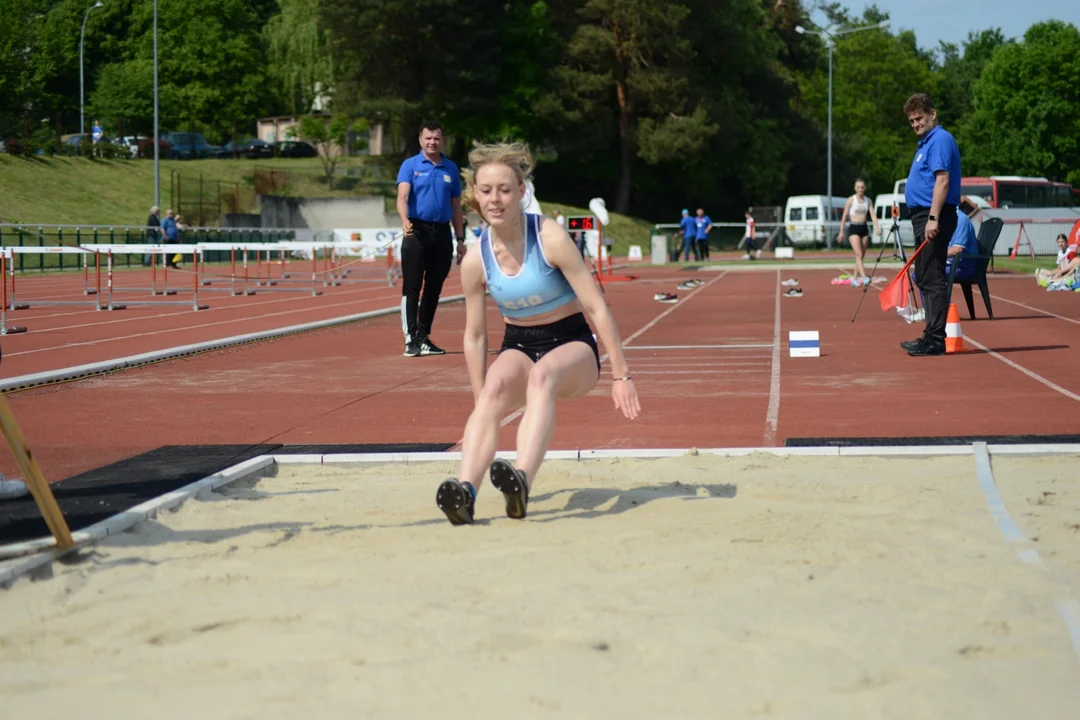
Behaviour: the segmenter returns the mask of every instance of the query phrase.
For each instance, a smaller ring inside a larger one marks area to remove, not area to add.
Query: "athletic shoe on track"
[[[782,281],[780,285],[791,287],[796,286],[799,284],[797,279],[789,278]]]
[[[406,343],[404,354],[403,355],[407,357],[415,357],[421,355],[421,350],[420,343],[415,341],[410,341]]]
[[[654,300],[662,303],[669,304],[678,303],[678,298],[677,294],[669,293],[656,293],[654,296]]]
[[[687,280],[681,283],[677,287],[677,289],[682,290],[689,290],[695,287],[694,281]]]
[[[803,297],[803,291],[799,288],[794,287],[782,294],[786,297]]]
[[[461,483],[457,479],[451,478],[443,482],[438,489],[436,499],[436,504],[445,514],[452,525],[474,524],[475,496],[475,490],[469,483]]]
[[[436,345],[427,338],[420,343],[420,354],[425,356],[430,355],[442,355],[446,354],[444,350]]]
[[[507,461],[497,458],[490,467],[490,476],[493,486],[504,494],[506,505],[506,513],[509,518],[516,519],[524,519],[526,515],[529,493],[525,475],[522,471],[516,469]]]

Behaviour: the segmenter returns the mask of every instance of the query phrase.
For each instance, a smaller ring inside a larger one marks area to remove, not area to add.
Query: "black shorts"
[[[593,350],[599,372],[601,364],[597,343],[584,314],[580,312],[549,324],[528,327],[507,324],[503,342],[499,352],[510,350],[517,350],[522,352],[535,362],[539,361],[545,354],[560,346],[573,342],[583,342]]]
[[[864,238],[869,236],[868,224],[864,222],[862,223],[848,223],[848,236],[855,235]]]

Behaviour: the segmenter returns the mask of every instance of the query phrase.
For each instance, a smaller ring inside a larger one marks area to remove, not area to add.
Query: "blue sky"
[[[893,33],[908,28],[915,32],[918,44],[921,48],[936,49],[939,40],[961,44],[971,32],[1000,26],[1006,37],[1021,38],[1026,30],[1034,23],[1050,19],[1058,19],[1080,26],[1080,0],[877,0],[877,7],[891,16]],[[842,0],[855,16],[860,16],[865,7],[873,3],[860,0]],[[824,23],[825,19],[821,13],[813,13],[814,23]]]

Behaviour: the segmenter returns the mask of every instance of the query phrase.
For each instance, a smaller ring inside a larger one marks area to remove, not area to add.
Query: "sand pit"
[[[660,460],[562,461],[545,465],[525,523],[503,518],[501,496],[485,485],[475,527],[451,528],[434,506],[435,485],[456,469],[452,463],[364,466],[281,466],[278,475],[184,507],[101,544],[90,558],[40,582],[21,581],[0,597],[0,679],[4,717],[81,717],[662,718],[1075,718],[1080,702],[1080,662],[1057,604],[1077,596],[1080,552],[1080,493],[1072,485],[1077,459],[994,459],[1002,497],[1045,565],[1026,566],[992,520],[970,457],[923,459],[753,457],[684,457]]]

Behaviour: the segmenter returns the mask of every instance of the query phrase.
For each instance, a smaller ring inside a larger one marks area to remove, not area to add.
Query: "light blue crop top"
[[[479,243],[487,288],[503,314],[509,318],[520,318],[531,317],[551,311],[575,300],[577,296],[561,271],[547,263],[539,237],[540,214],[525,214],[525,252],[524,261],[519,272],[512,276],[506,274],[498,264],[491,246],[490,229],[486,229],[480,238]]]

